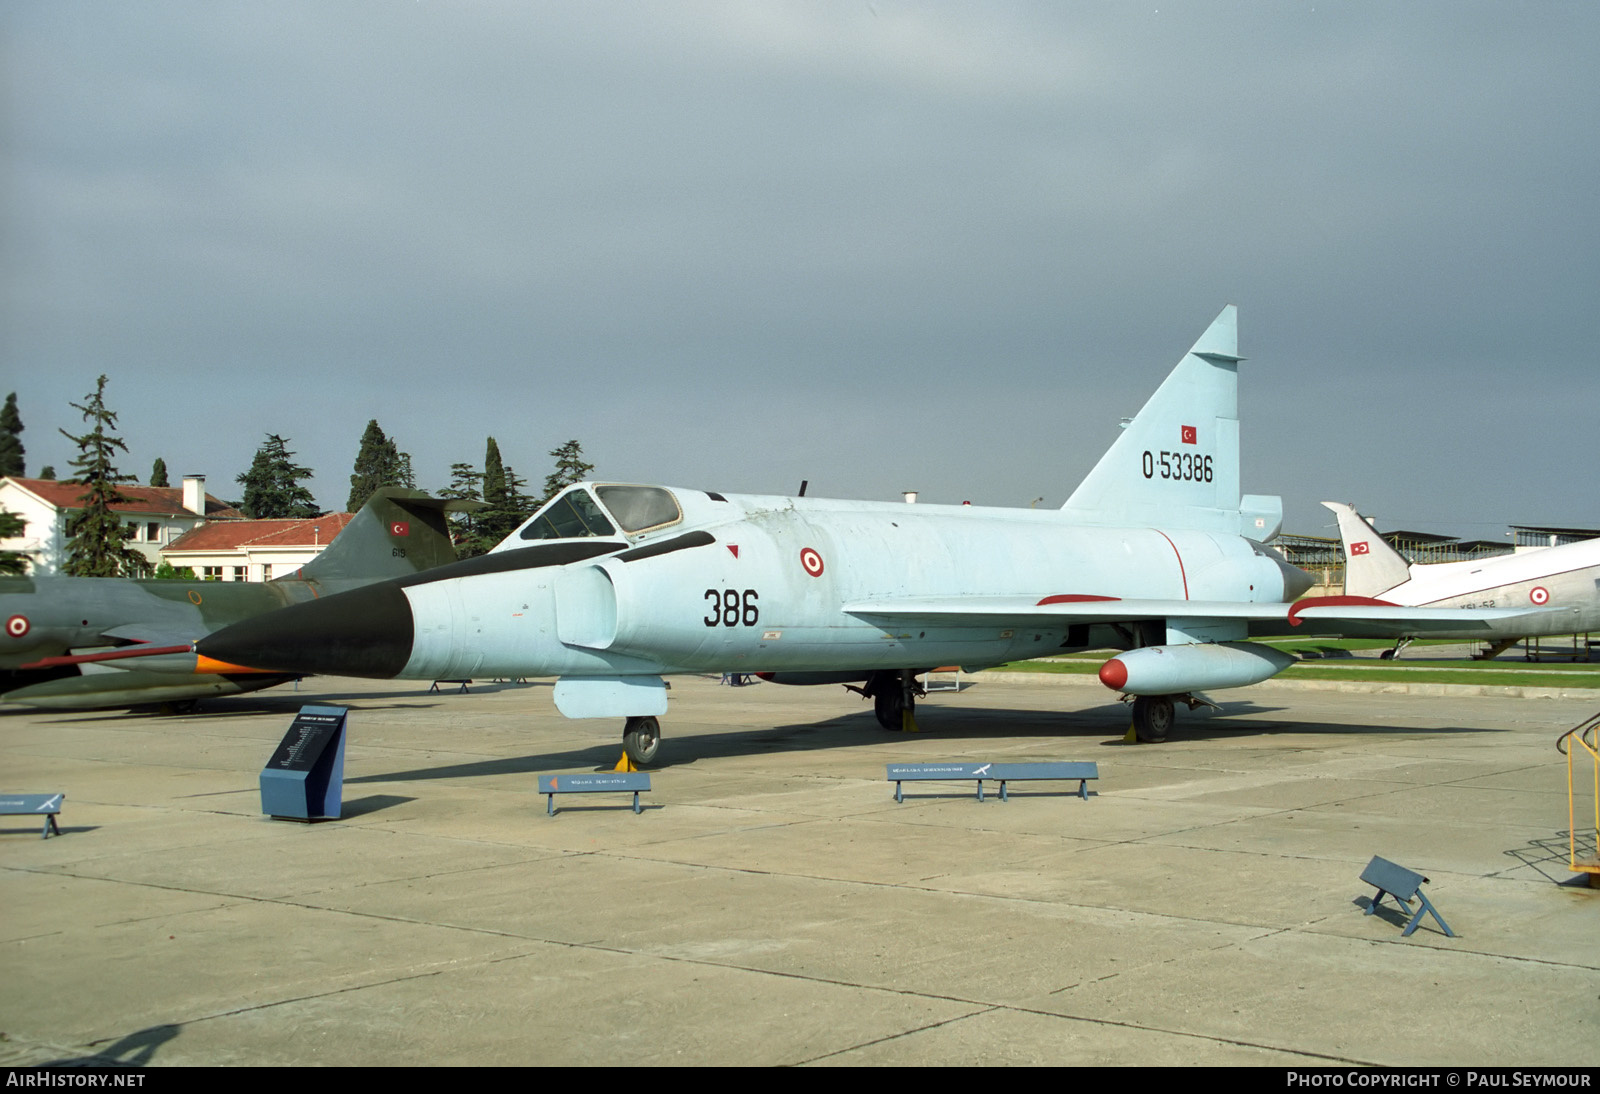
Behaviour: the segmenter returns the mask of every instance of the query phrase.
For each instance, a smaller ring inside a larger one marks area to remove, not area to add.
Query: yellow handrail
[[[1600,713],[1562,734],[1557,741],[1557,749],[1567,756],[1569,815],[1569,870],[1590,874],[1592,884],[1594,875],[1600,874],[1600,747],[1596,740],[1597,729],[1600,729]],[[1580,861],[1578,857],[1576,790],[1573,764],[1574,750],[1571,745],[1575,742],[1589,756],[1591,763],[1591,798],[1594,808],[1593,826],[1597,856]]]

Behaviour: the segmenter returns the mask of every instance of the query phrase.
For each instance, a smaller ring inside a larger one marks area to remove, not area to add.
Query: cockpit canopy
[[[620,534],[635,535],[682,521],[682,510],[673,494],[663,487],[617,484],[596,485],[575,484],[556,496],[523,525],[516,537],[523,541],[534,541],[616,536]]]

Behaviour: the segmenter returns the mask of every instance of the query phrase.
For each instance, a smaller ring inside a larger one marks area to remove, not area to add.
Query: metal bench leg
[[[1446,935],[1448,937],[1456,937],[1453,932],[1439,914],[1428,899],[1419,891],[1417,896],[1421,905],[1403,934],[1408,935],[1414,930],[1417,923],[1425,912],[1432,915]]]

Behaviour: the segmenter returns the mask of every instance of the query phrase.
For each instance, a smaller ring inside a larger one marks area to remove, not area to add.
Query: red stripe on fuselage
[[[1190,599],[1187,584],[1186,573],[1181,554],[1173,541],[1163,532],[1158,529],[1155,529],[1169,544],[1172,548],[1177,559],[1183,586],[1184,600]]]

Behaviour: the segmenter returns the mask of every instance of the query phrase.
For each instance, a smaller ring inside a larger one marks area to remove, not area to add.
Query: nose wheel
[[[647,765],[654,762],[659,750],[661,733],[658,720],[653,716],[629,717],[625,723],[623,738],[624,760],[631,765]]]

